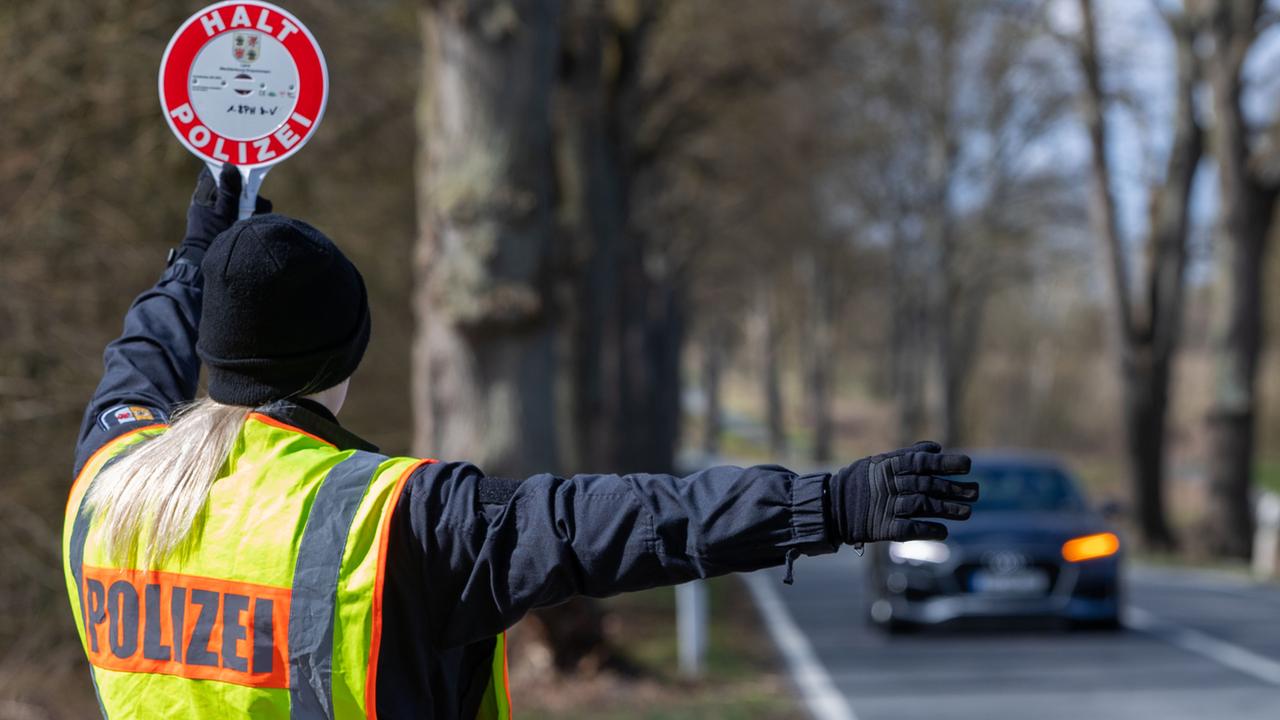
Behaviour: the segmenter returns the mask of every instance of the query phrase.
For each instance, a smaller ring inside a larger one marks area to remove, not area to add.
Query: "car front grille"
[[[957,586],[963,594],[973,592],[973,574],[979,570],[992,571],[991,567],[985,563],[977,562],[960,563],[954,570],[954,578]],[[1060,572],[1060,567],[1056,564],[1048,562],[1031,560],[1022,567],[1026,569],[1033,569],[1040,570],[1046,573],[1048,577],[1048,582],[1046,594],[1056,586]]]

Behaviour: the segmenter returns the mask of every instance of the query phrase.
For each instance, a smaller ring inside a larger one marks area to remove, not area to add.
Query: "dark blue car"
[[[969,522],[950,523],[950,537],[943,542],[923,541],[877,544],[871,552],[867,609],[869,620],[892,633],[967,618],[1053,618],[1065,620],[1073,627],[1108,629],[1119,628],[1121,547],[1119,537],[1100,512],[1088,503],[1079,484],[1061,463],[1049,456],[1017,453],[970,453],[974,463],[970,479],[980,483],[981,497]]]

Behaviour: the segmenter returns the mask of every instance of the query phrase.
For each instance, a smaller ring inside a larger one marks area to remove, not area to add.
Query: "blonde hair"
[[[121,567],[131,567],[140,558],[150,568],[178,549],[187,541],[203,510],[213,484],[219,478],[251,408],[222,404],[203,397],[178,412],[166,432],[132,447],[106,466],[94,480],[86,498],[100,522],[102,537],[109,558]]]

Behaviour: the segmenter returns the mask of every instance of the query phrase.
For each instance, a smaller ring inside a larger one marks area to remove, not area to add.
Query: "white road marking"
[[[836,688],[830,675],[817,657],[807,638],[795,623],[774,585],[778,581],[774,575],[762,571],[744,575],[744,579],[762,615],[771,638],[783,654],[793,680],[798,687],[809,710],[815,720],[857,720],[857,716],[845,698]]]
[[[1254,652],[1238,645],[1214,637],[1194,629],[1183,627],[1162,619],[1139,607],[1128,605],[1126,609],[1126,623],[1129,627],[1150,634],[1175,646],[1270,684],[1280,686],[1280,662]]]

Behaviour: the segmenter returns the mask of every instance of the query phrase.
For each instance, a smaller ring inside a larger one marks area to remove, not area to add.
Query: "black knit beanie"
[[[368,344],[371,325],[366,289],[360,273],[329,238],[307,223],[278,214],[265,214],[239,221],[215,239],[203,260],[204,289],[197,352],[207,368],[210,398],[225,404],[256,406],[275,400],[315,393],[339,384],[356,370]]]

